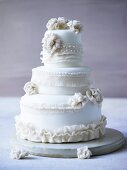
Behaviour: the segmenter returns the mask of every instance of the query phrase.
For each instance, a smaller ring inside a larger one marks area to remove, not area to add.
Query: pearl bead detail
[[[82,51],[82,48],[80,44],[73,45],[75,44],[66,44],[62,45],[62,46],[58,53],[57,52],[58,55],[71,54],[78,54],[82,53],[83,49]]]

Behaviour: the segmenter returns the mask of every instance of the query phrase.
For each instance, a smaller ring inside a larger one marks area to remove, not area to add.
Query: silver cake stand
[[[26,140],[16,139],[17,138],[11,140],[12,153],[14,148],[18,148],[17,151],[19,150],[24,151],[30,154],[30,155],[41,156],[51,157],[64,158],[76,158],[77,156],[77,149],[82,148],[85,146],[87,146],[91,152],[92,154],[92,156],[97,155],[101,155],[110,153],[119,149],[125,144],[125,139],[122,133],[117,130],[108,128],[106,128],[106,131],[105,136],[101,137],[103,138],[93,140],[86,142],[68,143],[57,144],[43,143],[39,143],[31,142]],[[25,153],[23,156],[18,158],[19,159],[24,157],[28,154],[25,155]]]

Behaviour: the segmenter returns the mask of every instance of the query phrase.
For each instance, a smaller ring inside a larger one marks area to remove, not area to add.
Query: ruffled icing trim
[[[97,122],[96,123],[94,122],[87,125],[83,124],[79,125],[67,126],[65,126],[62,128],[55,130],[39,129],[30,123],[25,123],[21,120],[20,116],[16,116],[15,121],[16,119],[16,135],[22,139],[23,139],[36,142],[49,143],[59,143],[70,142],[87,141],[99,138],[105,134],[105,127],[107,123],[106,118],[106,117],[102,115],[100,120]]]

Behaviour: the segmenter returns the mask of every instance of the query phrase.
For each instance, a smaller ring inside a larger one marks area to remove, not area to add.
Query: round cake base
[[[90,151],[92,154],[92,156],[97,155],[101,155],[109,153],[115,151],[119,149],[124,145],[125,141],[125,139],[122,133],[117,130],[108,128],[106,128],[106,131],[105,136],[102,137],[102,138],[89,141],[85,142],[69,143],[54,144],[48,143],[36,143],[25,140],[17,139],[13,139],[11,143],[12,143],[12,148],[18,148],[18,150],[21,150],[26,152],[30,154],[30,155],[41,156],[51,157],[64,158],[73,158],[77,157],[82,158],[89,158],[87,157],[82,156],[82,150],[81,153],[81,157],[79,157],[77,152],[81,147],[81,149],[87,147]],[[24,157],[19,156],[18,159],[22,158]],[[24,156],[25,158],[25,153]],[[14,157],[16,160],[15,156]]]

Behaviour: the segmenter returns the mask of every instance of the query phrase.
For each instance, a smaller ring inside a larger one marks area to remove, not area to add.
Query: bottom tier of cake
[[[87,125],[82,124],[80,125],[65,126],[62,128],[55,130],[39,129],[35,127],[32,123],[24,123],[20,118],[20,116],[17,116],[16,119],[16,134],[19,138],[24,139],[35,142],[39,142],[48,143],[46,142],[53,143],[57,143],[74,142],[83,141],[87,141],[99,138],[103,136],[105,134],[106,118],[105,116],[102,116],[100,120],[98,122],[89,124]]]
[[[16,117],[16,135],[20,138],[28,140],[35,142],[42,142],[57,143],[70,142],[87,141],[99,138],[105,134],[106,118],[105,116],[101,115],[101,105],[99,105],[95,104],[88,100],[86,101],[84,105],[81,105],[74,107],[68,103],[69,99],[73,97],[73,96],[64,96],[56,95],[58,96],[50,95],[38,95],[40,94],[31,96],[26,95],[21,98],[21,113],[20,115]]]

